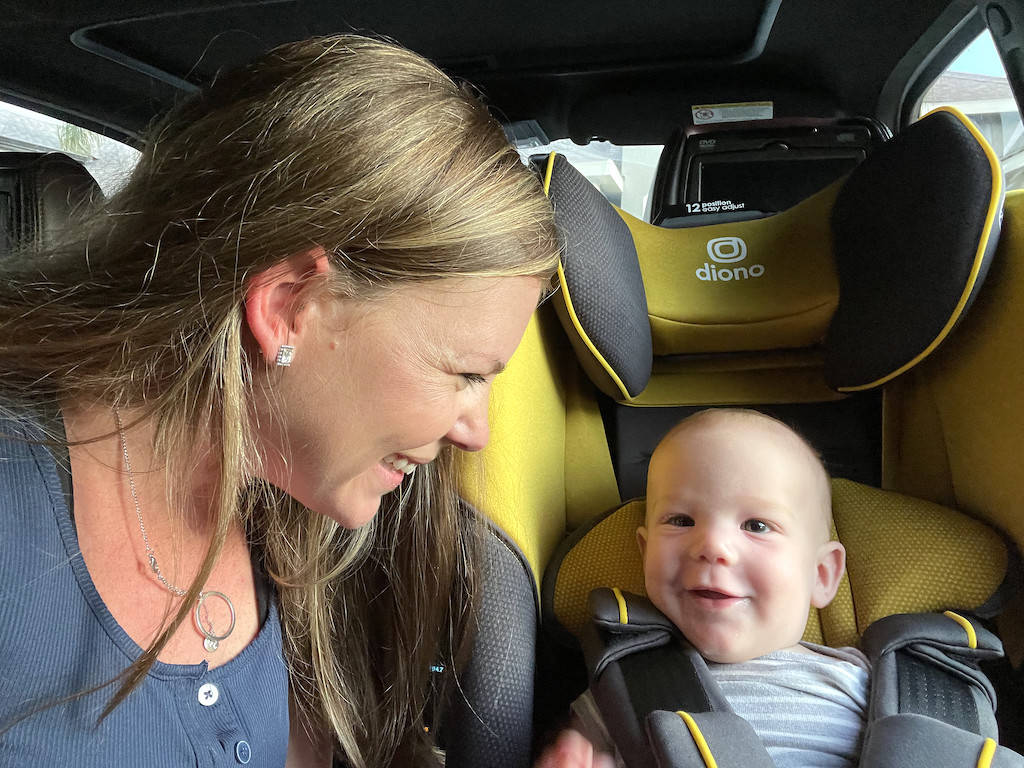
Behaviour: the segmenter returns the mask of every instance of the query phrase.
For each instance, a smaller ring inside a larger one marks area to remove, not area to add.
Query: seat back
[[[892,134],[877,122],[866,118],[821,119],[761,119],[744,123],[710,123],[682,128],[664,145],[653,184],[651,222],[666,227],[685,227],[762,217],[788,209],[848,173]]]
[[[0,152],[0,257],[18,248],[37,246],[56,238],[73,212],[82,205],[101,196],[98,184],[82,165],[68,156],[58,153]]]

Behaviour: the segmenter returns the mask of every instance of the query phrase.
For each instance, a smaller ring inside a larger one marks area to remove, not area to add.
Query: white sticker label
[[[765,120],[773,118],[773,101],[760,102],[730,103],[691,106],[691,110],[694,125],[700,125],[714,123],[747,121],[754,120]]]

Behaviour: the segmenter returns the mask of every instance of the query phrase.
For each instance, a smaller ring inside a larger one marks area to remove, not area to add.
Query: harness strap
[[[663,768],[774,768],[774,764],[756,733],[747,721],[730,712],[709,712],[699,713],[655,711],[647,719],[647,730],[656,765]]]
[[[589,602],[594,621],[582,639],[593,694],[611,736],[628,768],[770,768],[774,764],[751,725],[733,713],[699,654],[689,645],[667,618],[643,597],[602,588],[592,591]],[[977,622],[955,614],[909,614],[885,617],[873,623],[862,636],[862,647],[872,664],[872,683],[869,697],[868,728],[860,763],[865,768],[1024,768],[1024,757],[997,744],[994,688],[978,667],[979,662],[1002,656],[1001,642]]]
[[[978,667],[981,661],[999,658],[1003,654],[999,640],[982,626],[959,614],[907,614],[888,616],[873,623],[863,634],[862,647],[872,664],[873,678],[870,695],[869,720],[874,723],[891,716],[916,715],[927,717],[967,733],[995,740],[998,732],[995,716],[996,696],[991,683]]]
[[[872,768],[907,768],[911,766],[924,766],[930,768],[1024,768],[1024,757],[1009,749],[997,745],[994,739],[977,735],[927,716],[915,714],[891,715],[873,723],[863,750],[860,765]]]
[[[582,640],[593,695],[612,738],[629,768],[655,768],[661,764],[650,741],[648,715],[665,709],[686,732],[685,723],[674,712],[682,710],[695,717],[717,710],[736,718],[711,681],[704,661],[681,636],[669,620],[643,597],[599,587],[590,594],[589,601],[593,622],[584,633]],[[704,768],[707,763],[694,751],[696,762],[677,765]],[[670,731],[659,729],[654,732],[674,737],[677,726],[673,722]]]

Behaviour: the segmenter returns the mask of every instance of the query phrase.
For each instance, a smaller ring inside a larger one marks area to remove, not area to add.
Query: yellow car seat
[[[644,594],[634,536],[643,502],[619,508],[622,500],[643,495],[647,458],[662,435],[683,415],[705,406],[738,404],[757,407],[797,425],[823,452],[836,481],[836,527],[850,553],[847,583],[831,606],[809,618],[807,638],[830,644],[854,644],[873,620],[894,613],[956,608],[1000,617],[999,633],[1015,661],[1024,637],[1018,606],[1007,605],[1015,572],[1015,546],[1024,542],[1024,517],[1014,496],[1024,469],[1012,438],[1024,372],[1014,368],[1014,341],[1024,317],[1015,293],[1024,290],[1024,275],[1015,276],[1024,197],[1011,193],[1005,205],[998,161],[973,125],[955,110],[938,110],[879,148],[849,176],[775,217],[680,229],[658,228],[613,208],[557,155],[545,175],[563,239],[561,290],[536,316],[506,372],[494,383],[491,446],[464,461],[464,495],[510,536],[539,587],[543,573],[544,628],[538,653],[537,728],[547,730],[586,684],[579,658],[557,644],[587,621],[586,596],[593,586],[614,586]]]

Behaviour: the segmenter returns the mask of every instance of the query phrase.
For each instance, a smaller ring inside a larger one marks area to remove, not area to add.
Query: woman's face
[[[488,440],[487,407],[491,382],[507,363],[521,339],[541,292],[540,279],[528,277],[451,278],[404,287],[369,301],[316,299],[303,308],[292,343],[297,348],[292,366],[281,371],[270,392],[284,419],[273,422],[260,415],[266,479],[310,508],[351,529],[368,522],[378,510],[381,496],[396,489],[410,469],[433,460],[445,444],[472,451],[481,450]]]

